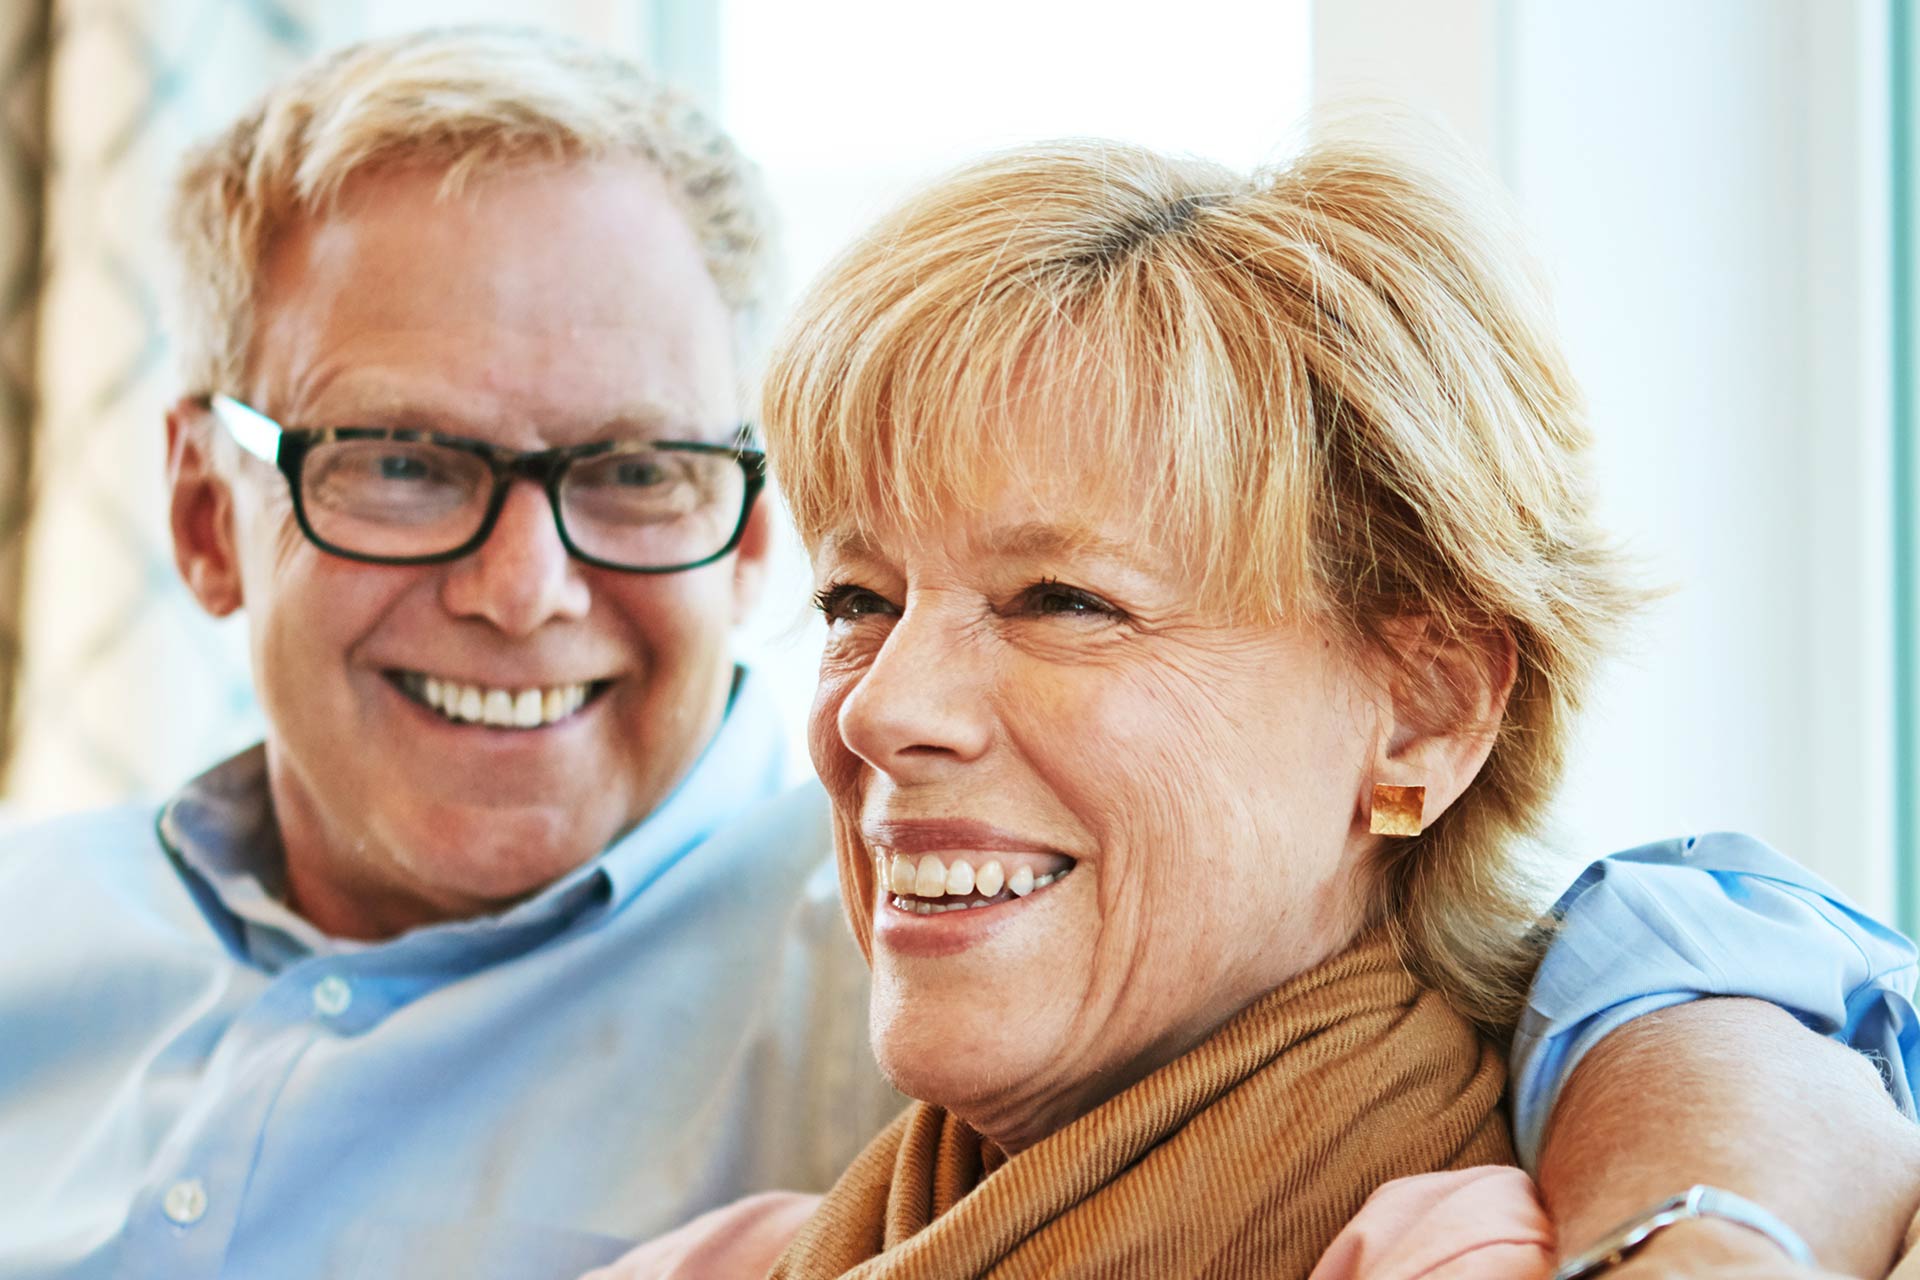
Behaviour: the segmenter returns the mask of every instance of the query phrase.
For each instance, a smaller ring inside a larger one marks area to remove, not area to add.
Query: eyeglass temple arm
[[[250,453],[270,465],[277,463],[283,429],[271,419],[246,405],[225,395],[215,393],[208,397],[209,408],[239,444]]]

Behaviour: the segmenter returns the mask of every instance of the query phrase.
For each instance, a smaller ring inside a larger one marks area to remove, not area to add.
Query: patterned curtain
[[[0,0],[0,420],[0,708],[7,743],[5,797],[9,810],[32,815],[164,792],[261,732],[249,679],[242,621],[210,622],[178,583],[166,535],[163,412],[178,388],[167,336],[168,261],[162,235],[168,181],[184,147],[229,121],[272,82],[316,52],[366,36],[448,21],[515,21],[557,28],[654,59],[664,75],[710,90],[715,62],[713,5],[690,0]]]
[[[46,166],[48,32],[51,0],[20,0],[0,10],[0,723],[4,723],[13,702],[20,653],[23,532],[27,503],[27,481],[36,402],[39,297]]]

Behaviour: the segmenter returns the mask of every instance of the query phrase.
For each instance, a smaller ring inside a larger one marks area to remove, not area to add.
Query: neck
[[[492,914],[529,895],[523,894],[494,899],[438,893],[406,876],[407,859],[380,845],[371,834],[341,831],[310,801],[309,792],[270,743],[268,747],[268,785],[284,853],[286,906],[330,937],[359,941],[382,941],[421,927]]]
[[[1070,1087],[1044,1094],[1029,1093],[1009,1094],[945,1108],[1009,1157],[1060,1131],[1205,1042],[1226,1020],[1210,1020],[1207,1025],[1187,1025],[1173,1030],[1121,1065],[1095,1072]]]
[[[1059,1131],[1208,1042],[1220,1030],[1281,987],[1334,958],[1354,944],[1361,931],[1358,925],[1342,925],[1290,958],[1288,979],[1249,993],[1244,990],[1227,1004],[1197,1010],[1123,1061],[1096,1065],[1072,1083],[1046,1093],[1035,1091],[1031,1082],[1023,1082],[1019,1089],[945,1108],[1010,1157]]]

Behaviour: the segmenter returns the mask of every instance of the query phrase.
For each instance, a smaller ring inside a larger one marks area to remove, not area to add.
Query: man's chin
[[[504,905],[530,896],[596,858],[618,834],[621,826],[613,820],[583,821],[583,809],[552,804],[504,804],[499,797],[488,797],[483,803],[449,799],[425,808],[398,825],[408,830],[395,844],[410,850],[416,876],[450,886],[475,899]]]

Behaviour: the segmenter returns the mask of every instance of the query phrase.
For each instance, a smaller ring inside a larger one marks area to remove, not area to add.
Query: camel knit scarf
[[[994,1277],[1304,1280],[1333,1237],[1377,1186],[1398,1176],[1512,1161],[1509,1134],[1499,1106],[1505,1075],[1500,1057],[1438,995],[1415,985],[1384,936],[1374,935],[1250,1005],[1200,1046],[1069,1125],[1009,1159],[941,1108],[916,1102],[857,1158],[773,1269],[773,1280],[959,1280]]]

